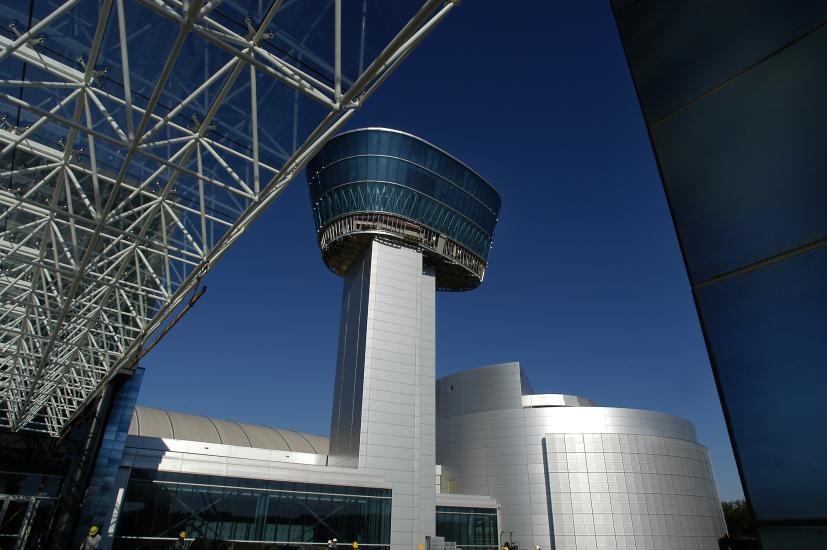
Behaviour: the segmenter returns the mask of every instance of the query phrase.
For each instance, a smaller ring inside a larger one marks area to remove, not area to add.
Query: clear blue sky
[[[484,175],[502,194],[503,206],[485,283],[468,293],[440,294],[437,301],[437,375],[502,361],[520,361],[537,391],[573,393],[591,397],[601,404],[663,411],[691,419],[711,454],[722,499],[740,498],[742,493],[688,283],[651,150],[608,1],[503,4],[478,0],[462,2],[354,117],[349,127],[386,126],[412,132],[446,149]],[[305,179],[302,174],[223,259],[206,280],[209,292],[143,363],[147,371],[140,398],[141,404],[322,434],[328,434],[342,281],[324,267],[317,247]]]

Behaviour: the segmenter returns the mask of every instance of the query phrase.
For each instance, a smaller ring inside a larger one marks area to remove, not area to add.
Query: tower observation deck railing
[[[326,226],[319,237],[321,248],[326,249],[334,242],[344,237],[357,235],[366,232],[396,236],[411,244],[446,257],[461,265],[478,278],[482,279],[486,265],[480,258],[457,243],[448,239],[441,237],[439,233],[428,228],[395,215],[383,213],[361,213],[342,217]]]

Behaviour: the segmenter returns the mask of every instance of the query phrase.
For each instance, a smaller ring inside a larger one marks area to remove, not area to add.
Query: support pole
[[[341,0],[334,0],[335,12],[334,22],[335,32],[334,42],[335,42],[334,61],[335,83],[334,81],[335,93],[335,103],[340,107],[339,102],[341,98],[341,75],[342,71],[341,62]]]

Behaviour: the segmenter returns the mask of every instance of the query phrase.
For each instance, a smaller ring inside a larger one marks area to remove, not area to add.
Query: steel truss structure
[[[454,6],[454,1],[430,0],[412,6],[397,2],[276,0],[265,2],[218,0],[14,0],[0,9],[0,340],[0,427],[59,435],[117,372],[131,364],[145,341],[198,284],[205,273],[279,195],[319,147],[333,135]]]

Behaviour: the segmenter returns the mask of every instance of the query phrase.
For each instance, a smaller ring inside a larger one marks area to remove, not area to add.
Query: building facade
[[[501,506],[503,531],[523,548],[539,547],[560,550],[611,548],[716,550],[718,537],[726,530],[707,450],[697,442],[694,428],[689,421],[662,413],[620,408],[598,407],[586,398],[553,394],[534,394],[518,362],[484,367],[448,376],[437,381],[437,460],[442,469],[441,490],[492,496]]]
[[[827,144],[827,77],[823,69],[827,51],[827,5],[822,1],[715,2],[707,0],[684,3],[678,8],[665,2],[612,0],[613,9],[681,247],[747,500],[754,511],[764,550],[827,548],[827,471],[821,466],[827,449],[827,430],[823,421],[822,393],[827,381],[827,306],[827,167],[823,160]]]
[[[105,493],[109,497],[102,522],[103,548],[128,549],[169,548],[183,530],[191,544],[206,545],[231,543],[237,547],[326,548],[329,540],[337,539],[342,547],[348,547],[355,541],[364,548],[390,549],[391,535],[393,473],[330,465],[328,437],[138,406],[132,415],[128,431],[123,433],[124,444],[113,490]],[[498,506],[495,500],[485,495],[437,495],[434,514],[435,532],[432,548],[446,538],[469,548],[497,550]]]
[[[109,508],[115,511],[103,531],[113,537],[114,548],[148,548],[169,546],[183,530],[191,540],[243,543],[268,543],[286,547],[323,545],[332,537],[348,542],[357,541],[365,547],[387,548],[390,540],[391,485],[383,475],[327,465],[328,438],[286,430],[210,418],[138,406],[135,410],[129,429],[116,487]]]
[[[435,383],[435,457],[432,526],[423,547],[440,548],[447,542],[469,550],[495,550],[507,541],[514,545],[564,550],[623,548],[646,550],[714,550],[726,529],[707,451],[697,442],[694,427],[686,420],[658,412],[597,406],[585,397],[535,393],[518,362],[478,368],[442,378]],[[104,530],[114,548],[150,548],[168,545],[184,530],[191,540],[257,544],[308,549],[325,546],[327,540],[354,541],[367,548],[392,548],[395,491],[406,497],[411,485],[399,480],[399,471],[371,461],[367,467],[343,466],[326,437],[148,408],[136,406],[125,441]]]

